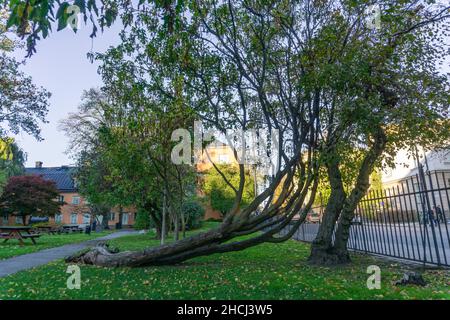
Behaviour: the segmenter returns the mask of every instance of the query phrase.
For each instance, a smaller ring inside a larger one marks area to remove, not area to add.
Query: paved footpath
[[[132,234],[137,234],[137,231],[119,231],[106,236],[83,242],[80,243],[70,244],[58,247],[47,249],[32,253],[22,255],[4,260],[0,260],[0,278],[25,270],[47,264],[48,263],[54,260],[61,259],[66,257],[88,247],[95,246],[98,242],[113,239]]]

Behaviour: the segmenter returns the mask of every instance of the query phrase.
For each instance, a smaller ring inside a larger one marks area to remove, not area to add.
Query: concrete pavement
[[[113,233],[106,236],[83,242],[74,244],[70,244],[58,247],[47,249],[32,253],[18,256],[0,261],[0,278],[25,270],[43,265],[55,260],[64,258],[85,248],[95,246],[98,242],[113,239],[132,234],[137,234],[137,231],[119,231],[114,233]]]

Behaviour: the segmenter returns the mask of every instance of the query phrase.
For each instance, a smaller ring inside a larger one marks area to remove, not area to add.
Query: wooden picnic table
[[[59,232],[59,228],[56,226],[36,226],[38,227],[33,227],[33,229],[39,232],[45,232],[49,234],[55,234]]]
[[[80,234],[83,230],[76,224],[67,224],[62,226],[62,230],[65,232],[80,232]]]
[[[41,237],[40,236],[40,235],[35,233],[31,233],[32,227],[28,226],[0,226],[0,239],[4,239],[4,243],[11,239],[16,239],[18,240],[20,245],[24,245],[24,239],[31,239],[34,245],[35,244],[36,244],[35,238]]]

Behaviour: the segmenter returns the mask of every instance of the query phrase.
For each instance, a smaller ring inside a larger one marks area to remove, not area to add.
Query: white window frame
[[[80,197],[81,196],[73,196],[72,198],[72,202],[70,202],[74,205],[79,205],[81,200]],[[75,200],[76,199],[78,200]]]
[[[78,214],[74,213],[71,213],[70,218],[70,223],[73,224],[77,224],[77,218]],[[73,218],[75,217],[75,222],[73,222],[74,219]]]

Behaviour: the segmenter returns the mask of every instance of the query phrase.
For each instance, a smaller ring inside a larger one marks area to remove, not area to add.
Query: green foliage
[[[78,18],[77,13],[81,14],[81,18],[84,23],[90,22],[92,28],[91,37],[96,37],[99,27],[102,31],[105,27],[110,27],[119,15],[119,9],[122,13],[122,23],[126,26],[130,26],[133,22],[133,15],[136,10],[135,4],[139,8],[143,9],[143,6],[150,5],[154,6],[163,13],[164,22],[171,31],[177,26],[177,19],[174,19],[174,13],[179,14],[182,7],[184,7],[184,1],[177,1],[176,10],[172,10],[172,6],[167,4],[166,1],[142,0],[137,4],[126,1],[111,1],[79,0],[71,1],[49,0],[36,1],[18,0],[0,0],[0,10],[4,7],[8,10],[9,16],[7,23],[7,27],[15,30],[19,36],[26,37],[27,42],[28,56],[36,52],[36,42],[42,38],[47,38],[52,29],[52,22],[57,21],[57,31],[63,30],[69,26],[76,32],[78,28],[73,19]],[[74,11],[74,5],[77,6]]]
[[[202,225],[205,212],[204,208],[203,207],[199,202],[199,201],[192,199],[190,199],[183,203],[182,212],[182,214],[185,215],[187,221],[187,225],[186,226],[188,230],[192,230],[200,228]]]
[[[150,229],[151,224],[151,220],[150,216],[147,212],[140,210],[138,210],[136,216],[135,222],[134,224],[134,228],[138,230],[146,230]]]
[[[231,210],[234,202],[235,196],[233,196],[233,193],[223,188],[229,187],[224,185],[220,186],[215,184],[211,188],[211,190],[206,193],[209,195],[211,207],[215,210],[217,210],[224,216]]]
[[[371,185],[370,190],[372,190],[376,192],[380,192],[383,190],[382,177],[381,169],[380,168],[376,168],[372,173],[370,177]]]
[[[21,63],[8,54],[18,47],[18,44],[9,37],[5,26],[5,21],[7,17],[2,10],[0,0],[0,103],[0,137],[5,137],[11,133],[16,134],[20,132],[24,132],[33,136],[37,139],[41,139],[39,125],[40,122],[46,122],[46,116],[48,112],[50,93],[43,88],[35,85],[30,77],[24,74],[20,69]]]
[[[236,197],[235,191],[230,186],[222,176],[214,167],[204,174],[204,178],[202,188],[208,198],[213,209],[217,210],[224,216],[231,209]],[[241,205],[243,207],[247,206],[255,197],[254,190],[255,186],[253,177],[248,170],[245,173],[245,182]],[[239,185],[239,168],[235,165],[222,165],[217,165],[216,167],[221,171],[232,186],[237,189]]]
[[[26,159],[26,155],[15,142],[13,138],[0,138],[0,193],[2,193],[4,187],[11,176],[23,174],[24,170],[24,163]]]

